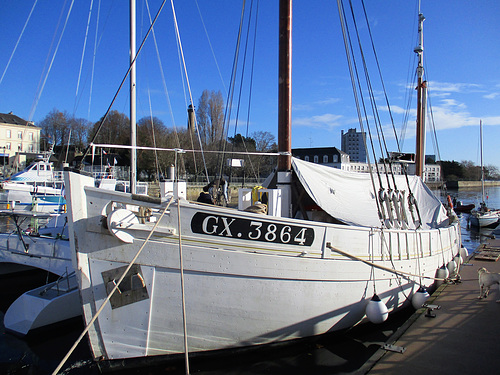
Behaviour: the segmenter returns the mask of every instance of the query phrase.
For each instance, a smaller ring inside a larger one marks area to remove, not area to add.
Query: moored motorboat
[[[66,201],[64,197],[64,184],[62,178],[62,172],[54,170],[53,166],[49,159],[51,151],[46,156],[35,161],[23,170],[13,175],[0,183],[3,192],[0,196],[0,204],[3,208],[12,209],[22,209],[30,211],[53,213],[60,213],[65,212],[66,205]]]
[[[472,204],[463,204],[463,202],[454,198],[453,201],[453,208],[456,213],[470,213],[472,209],[476,208],[475,207],[475,204],[471,203]]]

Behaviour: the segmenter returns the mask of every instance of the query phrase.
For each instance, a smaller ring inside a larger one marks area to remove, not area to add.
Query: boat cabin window
[[[43,171],[44,169],[45,171],[45,166],[42,164],[39,165],[39,170]]]
[[[47,169],[46,167],[47,171],[50,171],[51,170],[51,166],[49,165],[47,165]]]

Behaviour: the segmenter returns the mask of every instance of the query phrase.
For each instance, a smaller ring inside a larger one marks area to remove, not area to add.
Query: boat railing
[[[46,293],[50,290],[55,290],[58,296],[63,293],[66,293],[75,289],[79,286],[77,285],[71,286],[70,282],[70,278],[75,275],[75,271],[70,272],[69,273],[67,269],[55,282],[47,285],[47,287],[40,292],[40,295],[44,295]]]

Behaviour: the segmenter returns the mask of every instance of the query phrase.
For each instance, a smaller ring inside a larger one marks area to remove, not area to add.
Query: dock
[[[478,269],[484,267],[491,272],[500,273],[500,261],[497,261],[500,254],[500,240],[493,239],[482,245],[465,261],[460,270],[461,282],[450,284],[443,284],[435,291],[427,302],[432,308],[422,308],[416,311],[407,322],[392,335],[382,348],[377,351],[356,373],[373,375],[402,374],[406,375],[419,374],[472,374],[489,372],[496,373],[500,367],[500,356],[498,352],[500,337],[500,303],[495,302],[500,299],[500,291],[498,285],[492,287],[487,299],[479,299]]]

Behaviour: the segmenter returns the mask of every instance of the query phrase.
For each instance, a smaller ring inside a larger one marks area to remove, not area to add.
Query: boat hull
[[[30,331],[67,320],[81,315],[82,311],[75,274],[69,278],[63,279],[26,292],[13,302],[5,314],[4,319],[4,326],[8,330],[22,336],[27,335]]]
[[[183,353],[186,334],[189,352],[198,352],[246,347],[308,337],[350,327],[365,319],[365,308],[375,291],[391,312],[408,304],[413,293],[422,285],[431,286],[437,269],[459,253],[460,236],[458,223],[438,230],[386,230],[321,223],[262,215],[183,201],[173,204],[160,221],[160,214],[166,205],[134,200],[130,194],[96,190],[88,177],[67,172],[70,201],[70,240],[75,253],[85,320],[87,325],[102,305],[106,304],[88,334],[94,358],[118,359]],[[119,206],[133,210],[133,205],[150,208],[159,222],[155,233],[145,241],[155,222],[135,223],[113,223],[112,214]],[[141,252],[119,288],[107,304],[106,299],[132,259],[142,246]],[[120,235],[124,226],[129,237]],[[185,318],[186,332],[182,329]]]
[[[470,217],[470,225],[481,228],[493,228],[499,225],[500,219],[500,211],[496,210],[484,212],[473,212]]]

